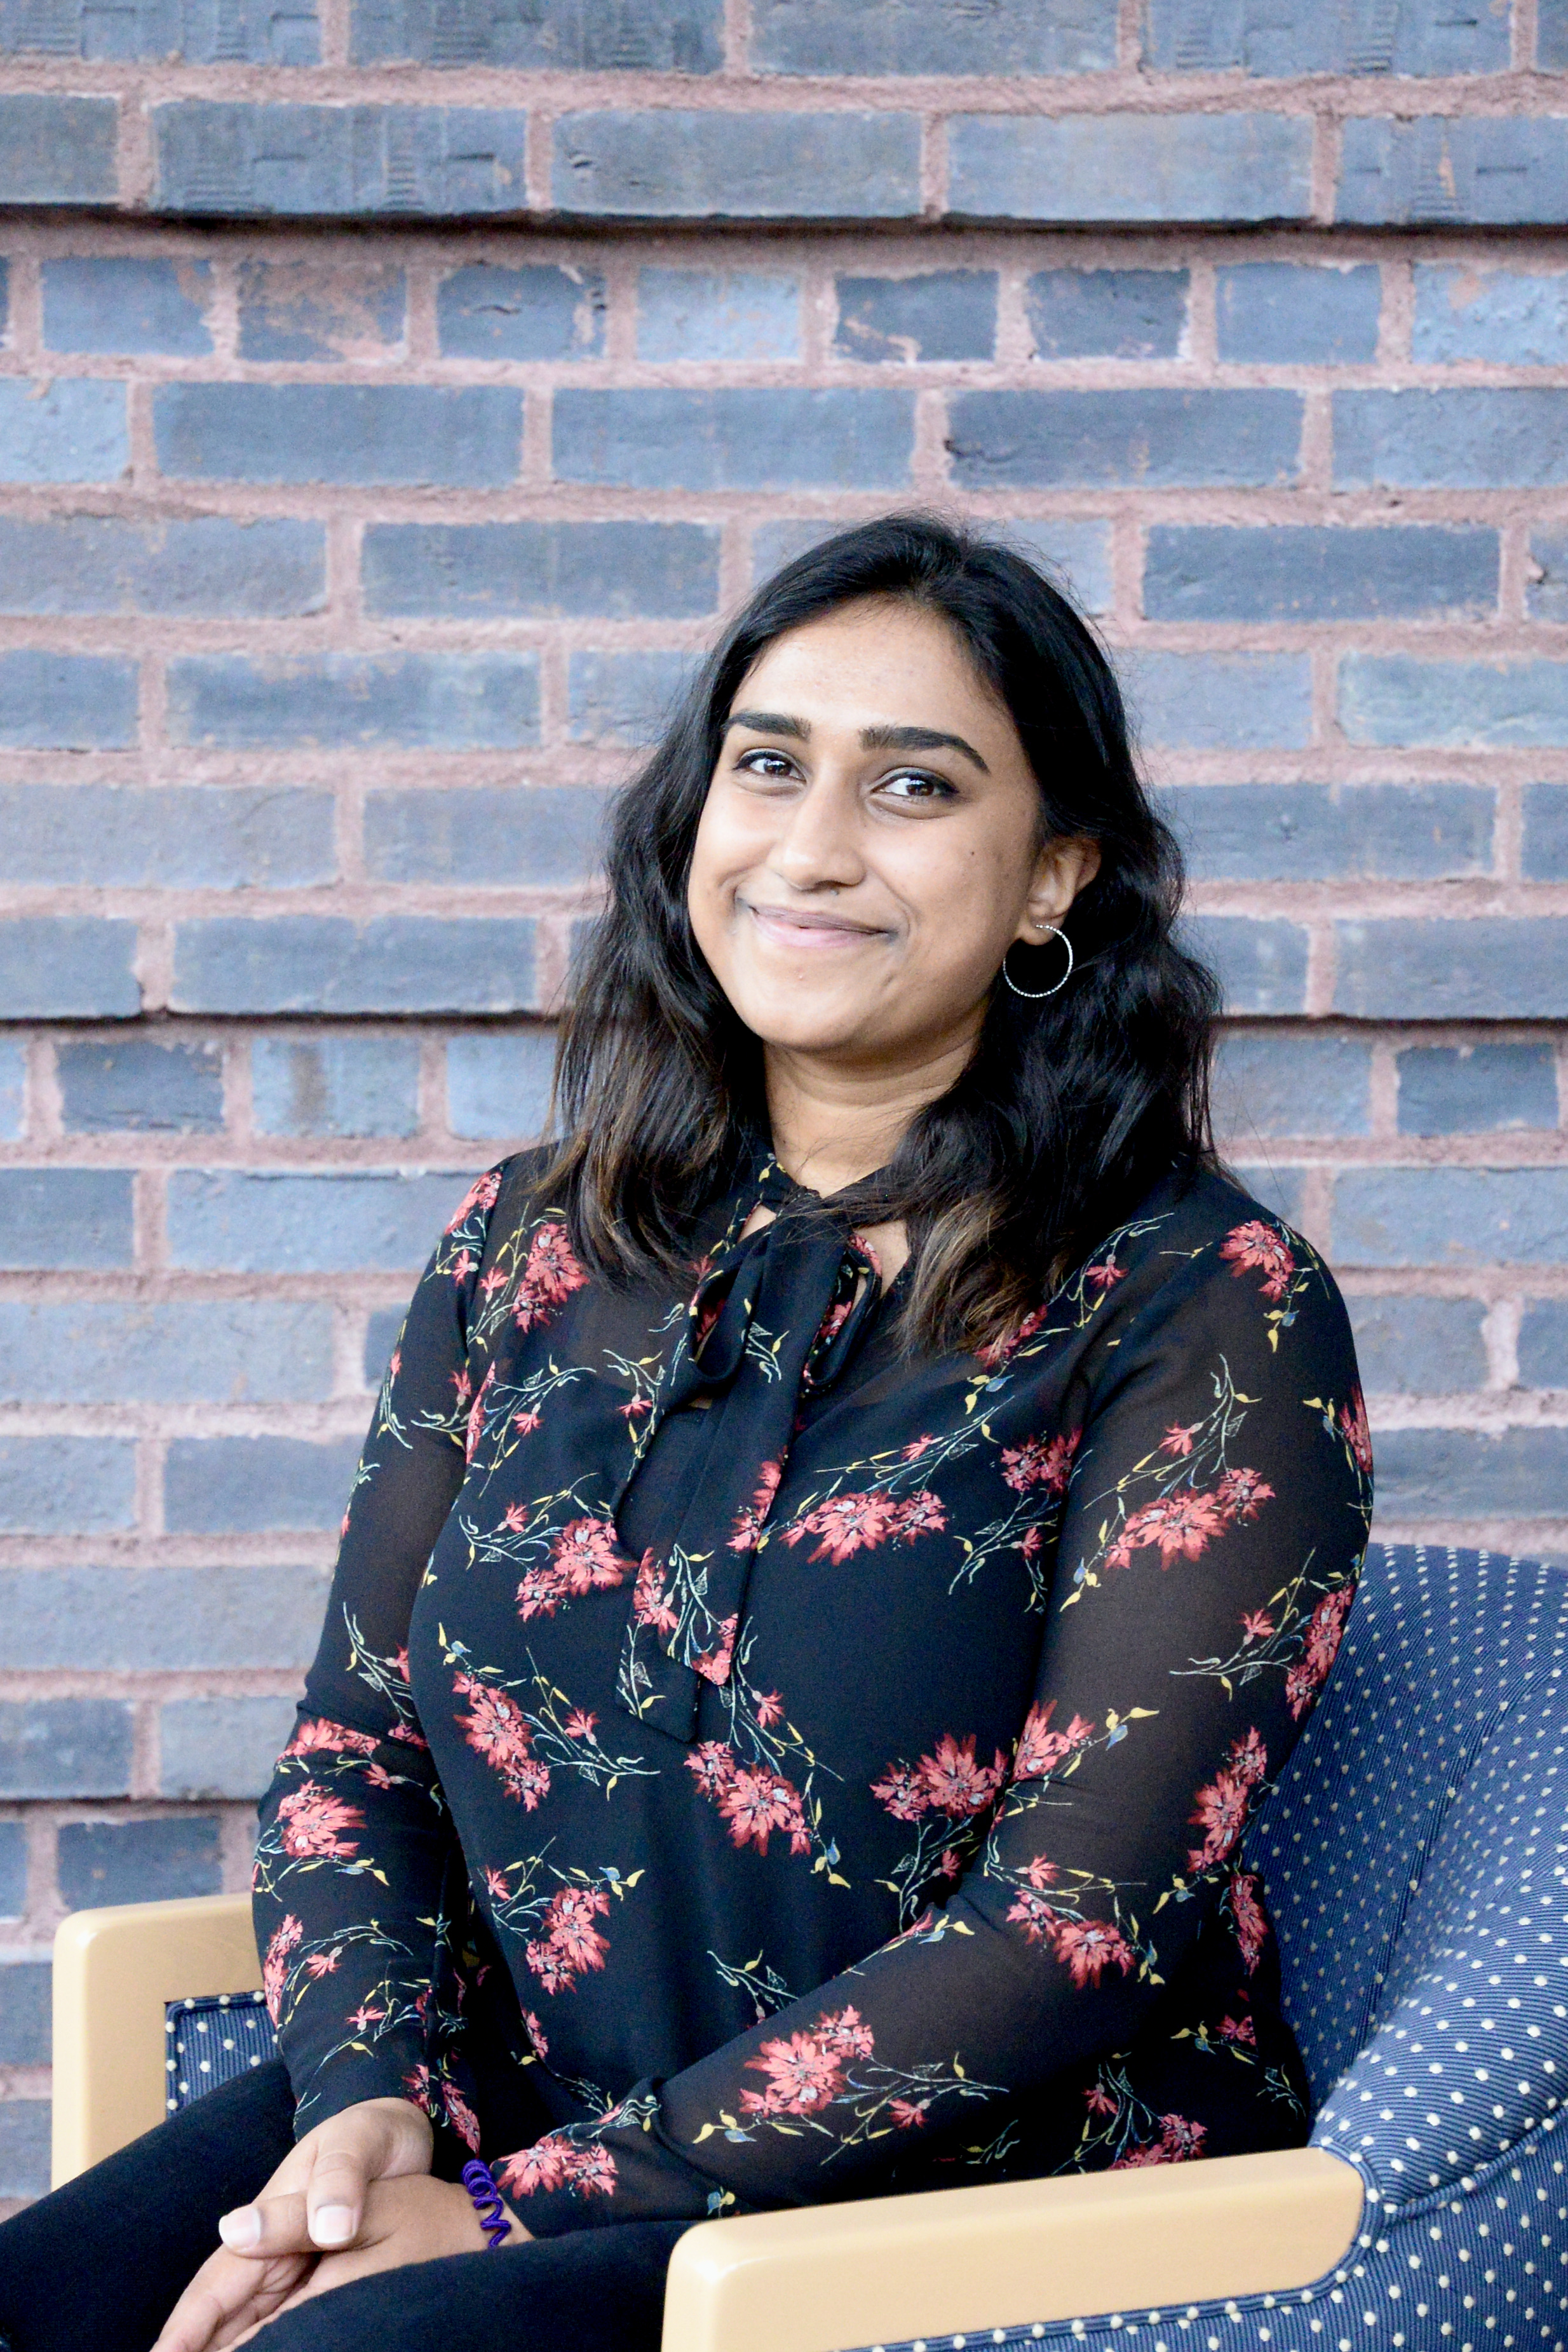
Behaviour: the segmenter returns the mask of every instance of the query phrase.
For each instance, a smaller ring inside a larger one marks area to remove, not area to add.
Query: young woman
[[[559,1065],[563,1144],[514,1157],[478,1181],[435,1251],[394,1354],[351,1501],[320,1654],[261,1817],[257,1927],[282,2055],[0,2231],[0,2324],[17,2352],[79,2343],[208,2352],[265,2325],[267,2352],[658,2345],[663,2265],[679,2231],[704,2218],[816,2200],[1260,2149],[1305,2137],[1309,2094],[1287,2026],[1263,1891],[1238,1846],[1330,1670],[1367,1533],[1371,1463],[1344,1310],[1316,1255],[1216,1167],[1205,1119],[1213,982],[1173,940],[1179,862],[1133,772],[1118,690],[1100,648],[1060,595],[1016,553],[917,516],[848,530],[770,581],[727,634],[615,819],[608,910],[585,953]],[[510,2231],[493,2248],[458,2173],[479,2153]]]

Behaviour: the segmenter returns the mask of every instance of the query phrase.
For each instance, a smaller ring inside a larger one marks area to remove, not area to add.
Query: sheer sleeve
[[[1259,1220],[1181,1256],[1142,1305],[1111,1318],[1066,1423],[1043,1431],[1066,1495],[1040,1524],[1058,1558],[1031,1707],[999,1769],[990,1833],[947,1899],[891,1944],[672,2078],[642,2084],[603,2122],[568,2126],[506,2161],[500,2176],[541,2235],[626,2218],[682,2217],[866,2195],[908,2177],[903,2159],[984,2137],[1058,2084],[1083,2116],[1085,2069],[1131,2042],[1205,1927],[1245,1944],[1260,1930],[1234,1858],[1251,1811],[1283,1764],[1331,1664],[1367,1536],[1371,1466],[1348,1325],[1336,1290],[1304,1244]],[[1119,2160],[1156,2161],[1178,2152],[1154,2145]],[[911,1771],[909,1819],[924,1801]]]
[[[442,1237],[414,1297],[384,1381],[345,1516],[325,1623],[294,1731],[263,1801],[253,1884],[255,1921],[268,2000],[296,2097],[299,2131],[362,2099],[395,2095],[429,2104],[429,2049],[440,1940],[461,1858],[408,1687],[406,1638],[411,1608],[432,1547],[460,1487],[473,1393],[468,1336],[475,1284],[500,1179],[495,1171],[477,1182]]]

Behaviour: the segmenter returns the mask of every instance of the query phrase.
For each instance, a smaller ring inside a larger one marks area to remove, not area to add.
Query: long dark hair
[[[1182,890],[1181,854],[1138,779],[1121,693],[1104,651],[1066,599],[1021,553],[941,520],[907,512],[854,526],[802,554],[759,588],[700,669],[646,765],[616,803],[606,859],[610,902],[580,959],[558,1055],[555,1109],[564,1139],[547,1181],[565,1208],[574,1250],[587,1267],[612,1280],[644,1278],[686,1263],[693,1210],[734,1176],[766,1126],[760,1043],[735,1015],[694,940],[686,892],[696,833],[735,692],[763,651],[784,634],[865,597],[901,597],[945,618],[1011,716],[1040,790],[1040,838],[1087,837],[1100,845],[1100,867],[1065,919],[1077,962],[1069,985],[1040,1003],[994,988],[973,1058],[948,1092],[917,1114],[880,1178],[837,1197],[860,1223],[904,1219],[912,1250],[904,1327],[910,1343],[937,1349],[994,1344],[1134,1205],[1161,1173],[1213,1164],[1207,1085],[1216,983],[1172,935]]]

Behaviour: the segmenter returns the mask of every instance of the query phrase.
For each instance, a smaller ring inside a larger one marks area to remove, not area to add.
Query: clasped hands
[[[387,2268],[486,2249],[486,2239],[466,2189],[431,2177],[433,2133],[425,2113],[401,2099],[377,2098],[348,2107],[303,2136],[252,2202],[224,2216],[219,2226],[224,2244],[204,2264],[166,2321],[153,2352],[219,2352],[248,2341],[268,2319],[329,2290]],[[510,2209],[513,2244],[529,2235]]]

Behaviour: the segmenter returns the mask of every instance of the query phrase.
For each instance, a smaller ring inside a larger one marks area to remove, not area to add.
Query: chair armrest
[[[826,2352],[992,2329],[1300,2288],[1324,2275],[1354,2242],[1363,2206],[1362,2179],[1351,2166],[1324,2149],[1309,2147],[1162,2167],[922,2193],[700,2223],[679,2241],[668,2270],[663,2352]]]
[[[166,2115],[165,2002],[195,1994],[254,1991],[261,1981],[247,1894],[82,1910],[61,1921],[54,1942],[52,2183],[58,2187],[158,2124]]]

